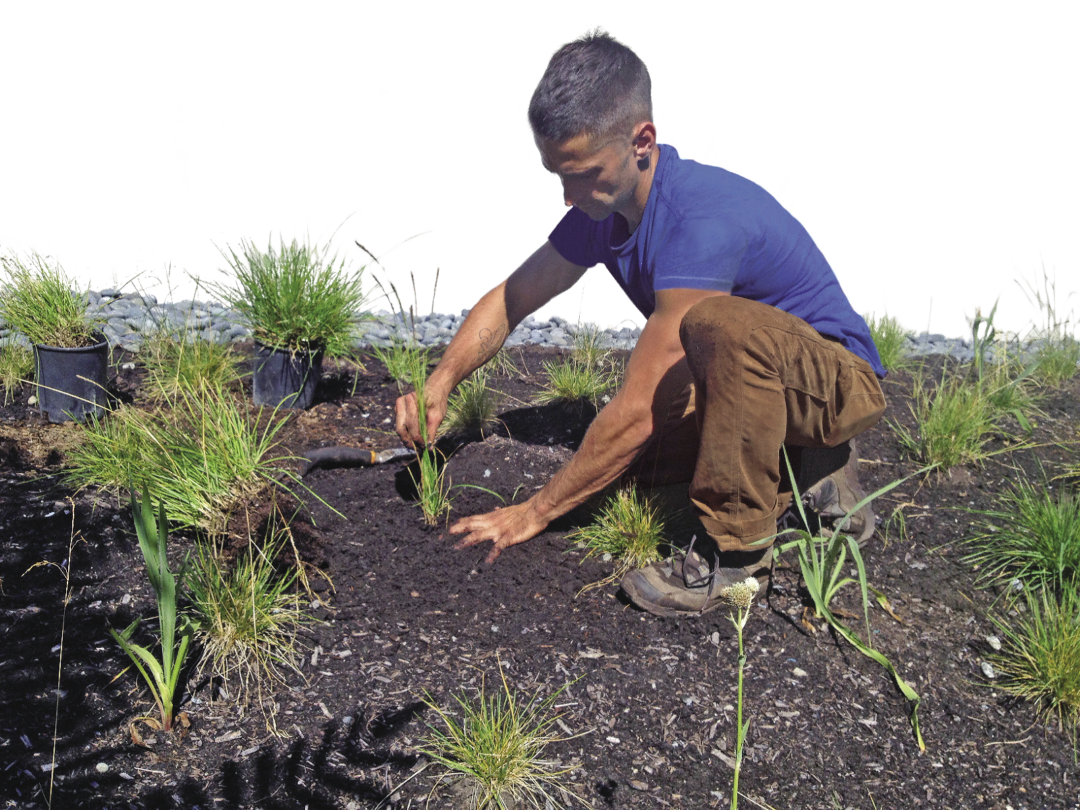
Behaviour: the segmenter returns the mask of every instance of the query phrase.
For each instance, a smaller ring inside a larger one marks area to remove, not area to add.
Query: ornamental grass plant
[[[619,371],[613,364],[610,351],[602,348],[603,332],[592,325],[581,328],[574,336],[573,348],[568,358],[542,364],[548,380],[536,398],[542,404],[560,402],[587,404],[594,408],[599,408],[603,398],[618,387]]]
[[[151,398],[160,401],[170,401],[180,396],[183,392],[205,388],[224,391],[233,388],[239,380],[238,359],[230,344],[196,339],[193,335],[185,335],[180,341],[161,329],[146,340],[139,355],[139,361],[146,369]]]
[[[15,393],[21,384],[32,381],[34,371],[33,352],[24,346],[13,343],[0,344],[0,386],[3,390],[3,404],[7,405],[13,401]]]
[[[1054,388],[1059,387],[1077,375],[1080,362],[1080,341],[1069,334],[1054,338],[1041,345],[1036,352],[1034,374],[1037,379]]]
[[[960,464],[983,462],[990,454],[985,448],[996,428],[995,410],[980,385],[973,385],[958,377],[948,376],[936,385],[931,385],[921,373],[915,377],[910,408],[917,424],[914,432],[898,422],[892,423],[902,447],[923,464],[935,466],[944,472]]]
[[[33,344],[64,348],[80,348],[95,345],[98,341],[95,335],[99,322],[88,317],[89,295],[72,292],[72,283],[58,264],[36,253],[24,259],[12,254],[0,257],[0,267],[3,271],[0,282],[0,317],[9,327],[22,334]]]
[[[285,528],[272,519],[263,540],[249,542],[232,565],[225,559],[220,545],[213,539],[201,539],[186,560],[184,580],[191,602],[191,626],[203,652],[195,671],[222,678],[226,684],[235,684],[238,697],[243,704],[249,703],[253,691],[259,698],[270,683],[283,681],[285,670],[299,673],[297,632],[307,622],[297,587],[299,571],[294,562],[281,567],[276,564],[286,543]]]
[[[499,405],[499,399],[489,386],[487,371],[482,367],[477,369],[467,378],[461,382],[450,396],[446,414],[439,430],[446,433],[457,431],[483,431],[496,422],[496,415]]]
[[[609,497],[598,511],[592,523],[570,532],[567,538],[586,552],[585,559],[598,556],[605,562],[614,562],[614,570],[608,577],[586,586],[584,591],[619,580],[627,572],[664,559],[671,550],[665,538],[665,524],[648,498],[633,488],[622,488]]]
[[[243,399],[223,390],[204,386],[184,390],[153,412],[122,405],[103,419],[86,423],[81,444],[70,451],[64,479],[76,487],[91,485],[117,490],[123,489],[131,481],[145,481],[164,504],[171,520],[181,527],[193,527],[214,535],[225,531],[234,508],[264,494],[284,480],[300,484],[296,475],[282,469],[289,456],[276,454],[276,437],[287,417],[252,410]]]
[[[1000,509],[974,512],[976,533],[968,542],[972,549],[967,559],[978,567],[983,581],[1001,581],[1016,578],[1033,588],[1062,592],[1080,587],[1080,496],[1067,489],[1057,489],[1048,481],[1037,487],[1021,476],[1000,496]]]
[[[1056,593],[1045,587],[1024,588],[1023,597],[1008,604],[1006,612],[1014,615],[1007,621],[996,615],[992,617],[1002,636],[1004,643],[1001,651],[990,657],[1000,678],[999,685],[1004,691],[1034,703],[1041,718],[1048,721],[1056,721],[1064,728],[1071,728],[1074,734],[1080,724],[1080,597],[1074,584]]]
[[[438,724],[428,724],[429,732],[419,747],[420,751],[445,768],[450,779],[461,780],[469,796],[468,807],[480,810],[530,807],[539,810],[562,808],[577,797],[564,785],[564,778],[572,769],[544,756],[545,749],[560,738],[551,732],[559,718],[555,704],[565,690],[566,685],[544,698],[539,689],[524,702],[512,691],[500,664],[501,690],[488,696],[482,683],[475,702],[456,694],[457,709],[444,709],[429,695],[425,694],[425,702],[437,717]]]
[[[245,318],[258,341],[267,346],[292,353],[322,350],[329,357],[343,356],[352,350],[365,299],[362,287],[363,269],[350,270],[345,261],[329,254],[329,246],[321,248],[294,240],[287,244],[282,238],[276,249],[271,241],[265,250],[258,249],[252,242],[242,241],[240,251],[227,247],[222,253],[234,277],[235,286],[211,284],[206,286]]]
[[[903,328],[895,317],[884,315],[879,318],[868,314],[865,319],[870,330],[871,336],[878,351],[883,367],[889,371],[900,369],[906,364],[904,349],[907,338],[913,334]]]

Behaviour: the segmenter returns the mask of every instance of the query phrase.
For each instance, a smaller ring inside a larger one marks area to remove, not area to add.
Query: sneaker
[[[622,578],[621,587],[634,604],[652,614],[662,616],[675,616],[705,613],[730,602],[730,588],[750,578],[755,580],[761,590],[768,584],[773,556],[772,546],[745,552],[719,552],[711,540],[703,544],[701,550],[695,549],[696,535],[685,554],[678,550],[671,558],[629,572]]]

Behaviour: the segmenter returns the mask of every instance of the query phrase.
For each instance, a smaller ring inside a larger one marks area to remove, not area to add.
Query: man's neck
[[[624,210],[618,211],[627,222],[628,233],[633,234],[641,222],[648,200],[657,166],[660,158],[660,147],[657,143],[648,158],[648,166],[644,169],[630,205]]]

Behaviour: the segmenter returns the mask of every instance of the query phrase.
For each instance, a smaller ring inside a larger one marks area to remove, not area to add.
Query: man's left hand
[[[455,548],[460,549],[468,547],[490,540],[495,544],[485,560],[489,563],[493,562],[505,548],[527,541],[545,529],[548,524],[537,515],[532,499],[523,503],[497,509],[489,513],[462,518],[449,528],[451,533],[467,535],[456,543]]]

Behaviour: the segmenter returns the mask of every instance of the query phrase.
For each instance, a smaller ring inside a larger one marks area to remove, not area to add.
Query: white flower
[[[758,580],[753,577],[748,577],[743,581],[727,587],[721,590],[721,596],[731,604],[741,609],[748,609],[751,605],[755,596],[758,592],[760,588]]]

